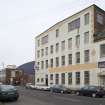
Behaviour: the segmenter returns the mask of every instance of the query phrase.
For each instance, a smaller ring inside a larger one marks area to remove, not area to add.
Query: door
[[[45,85],[48,86],[48,75],[46,75],[45,81]]]

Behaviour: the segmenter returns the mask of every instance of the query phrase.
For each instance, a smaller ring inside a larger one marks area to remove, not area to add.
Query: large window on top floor
[[[69,23],[68,24],[68,32],[69,32],[80,27],[80,18],[77,19]]]
[[[102,57],[100,58],[105,57],[105,44],[101,44],[103,45],[100,45],[100,57]]]
[[[41,43],[41,44],[45,44],[48,43],[48,35],[47,35],[43,37],[42,36]]]
[[[104,21],[104,18],[102,14],[98,13],[97,12],[96,20],[98,23],[103,25]]]
[[[89,24],[89,13],[88,13],[84,15],[84,23],[85,25]]]

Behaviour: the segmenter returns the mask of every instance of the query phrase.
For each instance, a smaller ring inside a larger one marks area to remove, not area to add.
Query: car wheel
[[[92,93],[92,97],[95,98],[96,96],[96,94],[94,93]]]
[[[64,93],[63,89],[61,92],[62,93]]]
[[[76,95],[80,95],[80,92],[76,92]]]

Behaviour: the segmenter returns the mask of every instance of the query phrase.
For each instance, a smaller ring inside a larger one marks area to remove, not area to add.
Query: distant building
[[[18,68],[17,70],[15,65],[7,65],[7,67],[5,69],[5,83],[7,84],[20,85],[22,84],[23,71],[19,71]]]
[[[104,85],[105,87],[105,11],[95,5],[93,5],[89,7],[57,23],[48,29],[46,30],[35,38],[35,58],[36,64],[38,68],[36,71],[35,76],[35,84],[38,85],[49,85],[49,86],[53,84],[61,84],[71,88],[79,88],[86,85]]]

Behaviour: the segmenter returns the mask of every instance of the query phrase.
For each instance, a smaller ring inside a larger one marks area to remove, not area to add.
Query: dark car
[[[84,87],[83,87],[75,92],[77,93],[75,94],[80,95],[88,96],[97,97],[103,97],[105,95],[105,91],[103,87],[97,86],[86,86]]]
[[[16,101],[18,99],[19,95],[18,91],[17,90],[14,86],[10,85],[0,85],[0,101],[14,100]]]
[[[62,85],[52,85],[54,86],[50,87],[50,91],[52,92],[59,93],[71,93],[71,90],[68,88]]]

